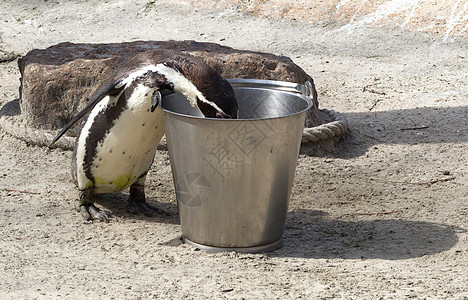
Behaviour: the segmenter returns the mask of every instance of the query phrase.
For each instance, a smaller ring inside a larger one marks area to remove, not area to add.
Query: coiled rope
[[[52,130],[38,129],[25,125],[25,122],[15,117],[16,116],[20,115],[20,109],[18,99],[5,104],[1,109],[0,114],[0,128],[8,134],[14,137],[22,140],[33,145],[44,146],[48,146],[51,140],[56,136],[57,132]],[[66,150],[70,150],[74,149],[75,137],[64,136],[54,144],[53,148],[60,148]]]
[[[338,137],[348,132],[348,122],[342,118],[341,114],[333,110],[321,109],[320,111],[325,113],[329,115],[334,121],[322,124],[318,126],[312,127],[308,127],[303,130],[301,143],[303,144],[313,142],[317,142],[331,138]]]

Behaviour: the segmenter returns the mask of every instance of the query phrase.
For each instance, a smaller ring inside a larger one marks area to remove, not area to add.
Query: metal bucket
[[[293,183],[306,111],[311,107],[312,103],[307,95],[307,87],[299,84],[274,81],[237,79],[230,81],[238,100],[240,120],[203,118],[200,112],[189,105],[188,101],[178,94],[165,95],[162,102],[168,147],[176,193],[184,242],[208,251],[217,251],[232,250],[242,252],[256,252],[271,251],[281,247],[289,200]]]

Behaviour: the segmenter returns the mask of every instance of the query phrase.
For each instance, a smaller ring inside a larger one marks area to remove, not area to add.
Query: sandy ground
[[[289,56],[315,79],[321,106],[343,112],[353,131],[338,146],[336,152],[312,156],[300,155],[285,231],[283,249],[268,254],[204,253],[180,242],[181,233],[167,151],[159,150],[148,180],[148,199],[175,214],[167,218],[129,215],[125,210],[126,193],[102,196],[98,205],[114,214],[110,223],[84,223],[75,208],[77,193],[69,175],[70,152],[31,146],[0,131],[0,299],[250,299],[468,299],[468,137],[468,40],[462,36],[445,40],[443,36],[361,24],[350,29],[337,26],[319,26],[296,20],[275,20],[244,15],[232,10],[212,11],[166,0],[154,1],[103,1],[0,1],[0,50],[22,54],[60,42],[114,42],[140,40],[192,39],[216,42],[237,48],[266,51]],[[0,63],[0,107],[18,97],[19,76],[15,61]]]

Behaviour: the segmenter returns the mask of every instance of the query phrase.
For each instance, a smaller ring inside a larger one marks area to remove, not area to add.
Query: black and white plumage
[[[141,212],[151,216],[153,210],[159,210],[146,203],[144,188],[146,175],[153,161],[158,143],[164,134],[164,129],[161,109],[156,107],[162,92],[167,90],[184,95],[193,107],[197,107],[205,117],[236,118],[238,109],[233,90],[229,83],[202,61],[193,57],[166,50],[155,50],[142,53],[132,59],[101,85],[91,97],[89,105],[64,127],[51,144],[60,138],[73,124],[87,113],[91,111],[76,141],[72,164],[72,174],[80,193],[80,210],[85,219],[93,219],[108,220],[108,215],[95,207],[93,194],[117,192],[130,186],[129,210],[134,213]]]

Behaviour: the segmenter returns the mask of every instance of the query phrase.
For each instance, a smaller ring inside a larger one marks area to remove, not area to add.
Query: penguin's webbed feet
[[[93,194],[89,191],[81,191],[80,193],[80,197],[79,210],[82,216],[85,220],[86,221],[95,221],[93,220],[101,221],[107,223],[109,222],[110,214],[110,213],[101,210],[95,206],[91,198]]]
[[[107,223],[109,222],[110,215],[107,211],[103,211],[98,208],[93,204],[89,205],[82,204],[81,206],[80,204],[80,211],[83,218],[87,221],[92,221],[96,220],[101,221]]]
[[[147,202],[144,191],[144,185],[138,184],[133,184],[130,188],[130,196],[129,196],[127,209],[130,213],[135,215],[138,214],[143,214],[149,217],[153,217],[156,213],[163,216],[170,216],[170,214],[163,209],[160,208]]]

